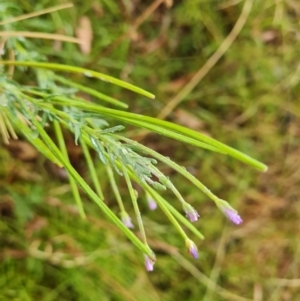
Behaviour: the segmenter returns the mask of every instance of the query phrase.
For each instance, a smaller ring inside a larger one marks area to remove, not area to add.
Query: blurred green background
[[[91,68],[137,85],[155,94],[156,100],[150,100],[114,86],[72,75],[73,80],[97,89],[128,103],[131,111],[157,117],[201,69],[207,73],[168,115],[166,119],[205,133],[266,163],[270,167],[266,173],[260,173],[253,169],[225,156],[199,149],[127,126],[127,135],[140,141],[184,166],[218,196],[229,201],[239,212],[245,222],[239,226],[232,225],[204,195],[167,167],[161,166],[162,171],[172,179],[187,200],[197,209],[201,216],[196,225],[206,238],[203,242],[195,239],[200,255],[199,261],[191,259],[179,236],[160,211],[150,211],[143,197],[140,198],[141,210],[150,245],[157,255],[155,270],[151,274],[145,271],[142,254],[131,245],[115,226],[106,221],[96,205],[85,198],[85,207],[89,217],[86,221],[79,219],[69,186],[63,172],[45,160],[25,141],[12,141],[10,145],[0,145],[0,300],[74,300],[79,301],[114,300],[168,301],[179,300],[228,300],[279,301],[298,300],[300,295],[299,194],[300,166],[299,94],[300,66],[300,2],[295,0],[240,1],[236,0],[173,0],[88,0],[73,1],[74,7],[1,26],[1,31],[13,30],[64,34],[84,39],[91,49],[82,49],[76,44],[38,39],[30,40],[33,58],[46,58],[50,61]],[[0,1],[0,21],[67,2],[56,0],[16,0],[8,2]],[[71,135],[66,137],[72,163],[89,180],[80,149],[75,147]],[[117,212],[117,206],[106,178],[102,178],[107,204]],[[238,21],[244,23],[231,45],[223,45]],[[214,65],[208,67],[207,62],[221,50],[225,52]],[[119,184],[125,202],[131,201],[122,179]],[[21,80],[32,84],[30,77],[24,76]],[[242,12],[245,5],[250,9],[249,14]],[[15,54],[17,60],[22,54],[20,48]],[[99,162],[98,171],[100,175],[103,167]],[[165,193],[168,200],[173,203],[172,197]]]

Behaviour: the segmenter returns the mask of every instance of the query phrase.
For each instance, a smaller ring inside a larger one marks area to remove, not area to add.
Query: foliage
[[[9,131],[9,126],[6,117],[10,116],[10,121],[18,131],[32,141],[35,146],[40,145],[40,149],[46,157],[60,165],[64,165],[70,171],[72,167],[68,163],[68,159],[64,150],[63,140],[61,138],[61,129],[56,125],[58,124],[74,133],[74,140],[84,148],[86,146],[94,148],[103,164],[103,166],[99,165],[97,160],[89,160],[89,152],[85,152],[84,156],[89,167],[89,176],[87,177],[92,179],[90,186],[96,191],[97,203],[101,206],[98,198],[101,197],[100,187],[96,187],[98,182],[95,177],[100,175],[102,179],[107,177],[102,175],[106,173],[110,175],[112,170],[115,175],[124,173],[123,166],[131,179],[132,180],[127,182],[135,205],[136,197],[134,190],[139,190],[138,204],[143,208],[141,200],[147,197],[137,186],[131,187],[130,181],[136,182],[150,193],[162,207],[163,209],[171,203],[177,210],[172,211],[173,206],[166,210],[167,215],[173,222],[178,221],[184,225],[184,229],[191,226],[178,210],[182,210],[173,202],[164,202],[165,200],[160,199],[160,195],[167,195],[169,199],[173,198],[167,191],[158,193],[150,187],[156,188],[166,186],[180,199],[182,194],[177,193],[181,190],[183,195],[193,202],[193,206],[199,208],[199,205],[195,205],[194,199],[198,198],[201,203],[201,209],[203,220],[201,227],[206,236],[212,237],[219,230],[221,225],[217,218],[212,222],[206,219],[206,215],[210,207],[203,202],[204,197],[200,195],[189,186],[183,185],[181,180],[167,169],[173,184],[169,182],[168,175],[164,176],[156,167],[153,160],[147,157],[151,157],[166,164],[189,179],[209,197],[215,202],[222,201],[212,193],[197,179],[209,175],[205,181],[211,188],[224,198],[231,199],[235,199],[243,194],[248,195],[247,189],[255,183],[254,177],[252,173],[245,169],[241,169],[235,164],[218,154],[214,156],[208,156],[203,152],[192,155],[194,152],[191,147],[187,147],[187,153],[181,154],[180,148],[183,147],[176,143],[176,151],[174,155],[183,165],[196,167],[201,159],[201,173],[197,172],[195,177],[169,159],[152,150],[144,145],[125,137],[123,132],[119,132],[122,128],[120,124],[131,124],[135,126],[142,127],[168,136],[196,146],[205,147],[211,150],[223,153],[229,150],[229,154],[248,160],[248,158],[211,139],[205,140],[207,136],[203,136],[196,132],[187,130],[162,121],[120,110],[112,109],[84,101],[78,97],[78,90],[82,90],[86,93],[90,94],[103,100],[110,104],[125,105],[117,100],[117,98],[121,99],[126,98],[131,105],[132,109],[139,112],[151,105],[160,107],[163,103],[151,101],[151,104],[144,99],[131,100],[132,95],[104,83],[99,90],[99,82],[87,77],[83,78],[71,74],[73,67],[53,64],[43,63],[39,66],[35,60],[42,61],[46,61],[46,55],[50,53],[42,42],[38,42],[41,46],[39,49],[39,53],[35,55],[33,50],[29,52],[31,56],[27,57],[28,50],[23,52],[23,57],[17,57],[17,59],[23,61],[23,68],[14,73],[15,82],[4,77],[1,82],[6,94],[8,94],[14,106],[25,118],[31,122],[27,128],[20,124],[19,119],[13,118],[14,110],[12,106],[6,111],[6,115],[2,117]],[[262,128],[263,133],[253,130],[254,124],[250,117],[259,114],[268,122],[267,115],[262,115],[258,108],[262,108],[266,111],[274,111],[274,105],[268,98],[264,98],[265,91],[271,91],[271,88],[274,83],[274,78],[270,73],[262,70],[271,70],[273,66],[277,66],[272,60],[276,60],[276,55],[268,60],[263,61],[263,57],[260,52],[264,46],[254,46],[252,40],[247,38],[250,31],[249,27],[246,27],[241,36],[241,40],[236,43],[226,55],[226,60],[215,69],[203,82],[201,89],[194,91],[187,99],[191,100],[184,105],[188,108],[192,108],[198,118],[204,120],[206,125],[206,130],[222,141],[224,141],[244,151],[249,151],[256,156],[262,156],[268,161],[268,153],[264,150],[262,141],[264,138],[264,134],[268,133],[267,127]],[[156,52],[142,53],[138,55],[142,48],[137,47],[131,50],[124,44],[110,53],[111,60],[105,59],[100,60],[101,69],[118,76],[118,70],[123,69],[122,59],[132,56],[137,56],[135,63],[137,66],[132,74],[132,79],[141,86],[145,86],[150,80],[152,88],[161,81],[166,85],[158,85],[162,89],[157,91],[159,99],[165,99],[170,92],[164,92],[168,82],[172,82],[178,75],[181,70],[185,69],[186,73],[194,71],[195,62],[200,65],[205,58],[216,49],[215,44],[226,35],[226,27],[229,27],[236,18],[238,9],[221,10],[228,15],[223,17],[214,10],[213,11],[208,4],[204,7],[210,12],[209,17],[205,19],[206,14],[197,14],[196,8],[190,11],[194,16],[193,18],[188,17],[183,19],[176,17],[176,23],[168,41],[168,46],[172,48],[172,41],[174,44],[174,37],[182,37],[182,43],[178,43],[178,47],[173,48],[173,53],[174,57],[167,51],[168,47],[162,47],[159,51],[159,57]],[[168,244],[161,247],[149,244],[157,251],[162,250],[167,253],[180,262],[181,267],[177,267],[177,274],[183,274],[185,269],[190,272],[198,279],[213,291],[220,293],[223,299],[228,295],[219,288],[212,289],[212,284],[210,285],[185,262],[183,257],[179,257],[178,253],[170,249],[170,243],[180,247],[180,242],[175,238],[176,236],[172,229],[161,229],[159,223],[152,224],[145,216],[144,220],[148,236],[152,236],[156,229],[166,240]],[[172,281],[172,276],[165,271],[168,269],[173,270],[176,266],[162,256],[161,261],[161,270],[158,264],[158,276],[151,275],[154,284],[158,287],[165,285],[168,288],[174,287],[167,281]],[[61,58],[65,59],[63,63],[72,64],[82,63],[87,59],[74,51],[75,45],[64,45],[64,50],[52,56],[61,63]],[[130,248],[130,251],[124,255],[123,260],[133,259],[132,264],[136,270],[131,270],[132,282],[128,281],[126,284],[121,280],[126,278],[121,276],[115,283],[101,273],[101,279],[106,279],[108,283],[114,283],[114,288],[117,282],[128,289],[131,285],[137,281],[137,276],[132,276],[139,272],[136,262],[135,251]],[[202,250],[201,266],[205,271],[210,271],[208,263],[213,261],[212,257],[215,252],[216,242],[210,240],[202,247],[207,249],[211,248],[211,253]],[[112,41],[121,33],[118,29],[114,29],[103,39],[98,38],[91,57],[92,59],[96,55],[97,49],[101,49]],[[237,291],[242,295],[246,295],[243,290],[238,289],[237,275],[231,278],[232,274],[239,275],[232,268],[228,274],[224,274],[224,279],[219,280],[223,283],[230,282],[231,286],[230,290]],[[69,282],[72,288],[69,296],[64,296],[66,299],[74,297],[80,300],[80,296],[84,296],[85,292],[79,292],[80,288],[75,293],[76,281],[75,269],[71,269],[69,274],[74,276]],[[191,280],[191,285],[182,286],[178,284],[177,293],[181,290],[181,294],[185,296],[189,295],[189,291],[194,292],[195,296],[206,292],[203,288],[200,292],[195,290],[195,281]],[[124,198],[126,194],[120,184],[118,177],[108,177],[112,187],[116,187],[122,191],[115,190],[117,200],[120,195]],[[197,33],[191,34],[191,41],[187,35],[181,33],[185,30],[199,33],[200,26],[204,31],[204,35],[200,34],[204,44],[203,48],[194,43],[197,41]],[[144,25],[142,29],[147,38],[153,38],[154,31],[152,30],[157,21],[151,20],[148,25]],[[54,72],[44,69],[45,65],[49,69],[66,68],[72,80],[68,80]],[[131,231],[124,227],[114,218],[115,222],[139,245],[143,252],[149,251],[130,235]],[[86,284],[90,292],[96,292],[94,278],[96,276],[92,273],[87,276],[88,281],[93,278],[93,282]],[[152,66],[158,66],[162,59],[168,60],[165,67],[154,69],[157,71],[155,77],[150,71]],[[250,65],[247,61],[247,49],[252,48],[253,55],[257,60]],[[210,27],[211,23],[207,22],[210,17],[215,20],[219,19],[225,21],[225,26],[218,24],[214,27]],[[175,5],[176,16],[181,16],[181,10],[187,13],[186,6]],[[119,12],[119,8],[117,5],[107,6],[103,3],[104,8],[115,12],[115,17]],[[230,128],[231,120],[235,117],[241,116],[237,127]],[[46,259],[50,264],[46,263],[44,267],[47,275],[51,275],[51,259]],[[97,243],[98,239],[96,237],[94,246],[91,238],[89,242],[82,240],[83,245],[88,246],[92,249]],[[105,184],[108,180],[106,179],[102,188],[103,190],[102,194],[110,197],[111,194]],[[220,74],[225,73],[224,70],[232,70],[234,76],[226,77],[219,77]],[[20,71],[26,74],[30,81],[31,86],[27,85],[26,80],[20,79]],[[128,299],[126,293],[119,287],[117,295],[122,295],[124,299]],[[234,248],[234,241],[239,239],[238,233],[236,238],[232,240],[228,239],[229,243],[229,248]],[[95,208],[88,204],[84,201],[86,210],[91,210],[95,215]],[[54,26],[48,15],[44,19],[47,26]],[[73,170],[73,175],[85,188],[88,189],[83,183],[83,178],[78,178]],[[106,13],[103,22],[110,23],[112,18]],[[50,140],[55,141],[59,141],[60,150],[56,149]],[[58,275],[61,271],[52,272],[53,277],[60,277],[60,279],[68,279]],[[121,271],[112,270],[111,276],[121,275]],[[200,239],[201,235],[194,226],[191,229]],[[235,186],[235,192],[230,188],[227,192],[223,186]],[[92,300],[95,300],[101,296],[95,294],[88,297]],[[165,142],[166,137],[160,143],[174,146],[173,142]],[[235,172],[229,172],[224,166],[223,161]],[[158,301],[158,297],[151,290],[151,298]],[[80,201],[82,197],[78,193],[76,198],[80,209]],[[79,240],[88,235],[89,231],[85,231],[78,239]],[[113,213],[118,211],[113,204],[109,202]],[[36,288],[32,285],[25,290],[33,292]],[[257,167],[265,168],[264,166],[250,159]],[[84,72],[93,72],[80,69],[78,73],[84,76]],[[95,33],[97,37],[102,37],[101,29]],[[200,106],[195,105],[200,97],[203,99]],[[160,222],[164,223],[164,217],[160,216],[156,213]],[[38,26],[28,20],[28,24],[33,28]],[[251,129],[252,125],[252,132],[243,131],[243,127]],[[36,49],[34,45],[24,47],[26,49]],[[38,125],[42,124],[47,129],[47,133]],[[241,67],[237,67],[237,62],[245,62]],[[256,70],[256,66],[261,66],[265,63],[264,68]],[[27,100],[25,108],[22,107],[23,99]],[[60,289],[57,287],[53,294],[59,294]],[[56,265],[64,267],[64,260]],[[24,69],[25,64],[29,67],[35,67],[34,69]],[[99,261],[100,266],[105,264],[106,260]],[[168,291],[170,300],[172,299],[172,291]],[[49,295],[49,299],[55,300],[57,297]],[[263,81],[259,80],[257,76],[262,76],[265,80]],[[104,292],[106,287],[102,287],[98,292]],[[133,298],[144,300],[143,298],[135,295]],[[267,7],[260,15],[267,14]],[[260,9],[256,5],[253,14]],[[18,43],[30,43],[27,39]],[[223,181],[216,180],[222,174]],[[60,290],[66,294],[63,284]],[[36,112],[40,117],[37,123],[36,119]],[[57,229],[57,233],[63,233],[64,230]],[[31,85],[33,81],[38,84],[34,87]],[[73,188],[73,193],[76,195],[77,188]],[[71,51],[75,54],[71,57],[68,53]],[[89,227],[82,220],[83,227]],[[11,38],[9,41],[18,41],[20,40]],[[54,133],[49,129],[54,125]],[[126,210],[131,214],[131,210],[127,206]],[[107,270],[112,269],[107,262]],[[110,298],[110,293],[106,293],[106,298]],[[16,61],[10,64],[16,65],[19,62]],[[202,259],[207,259],[207,263],[203,263]],[[104,242],[103,248],[107,247],[106,242]],[[195,24],[196,20],[203,23]],[[177,223],[175,228],[180,231]],[[269,142],[274,146],[274,140]],[[104,241],[112,239],[105,237]],[[39,283],[44,283],[40,277]],[[134,291],[131,291],[131,296],[134,296]],[[111,97],[106,95],[113,95],[118,97]],[[40,294],[36,290],[33,294]],[[56,14],[55,21],[56,23],[58,14]],[[237,244],[242,248],[241,242]],[[158,20],[161,16],[157,13]],[[79,79],[83,84],[78,84]],[[66,216],[61,216],[64,221]],[[65,17],[63,20],[71,20]],[[49,28],[45,26],[45,32]],[[102,75],[93,77],[103,77],[103,73]],[[151,179],[151,175],[154,175],[154,179]],[[42,69],[35,68],[37,67],[44,67]],[[81,277],[79,282],[84,281]],[[258,44],[261,43],[257,37]],[[36,272],[37,268],[35,265],[34,269]],[[213,38],[208,34],[212,33]],[[64,131],[65,136],[69,135]],[[81,13],[87,8],[83,8]],[[86,88],[88,83],[90,88]],[[231,109],[229,111],[225,105]],[[215,213],[210,213],[213,217]],[[105,226],[110,229],[110,225]],[[76,232],[71,234],[76,236]],[[108,235],[109,231],[104,231]],[[117,262],[122,262],[121,258]],[[212,276],[212,280],[217,279]],[[161,296],[165,295],[161,291]],[[85,75],[89,75],[92,73],[87,73]],[[245,115],[242,115],[245,109]],[[176,298],[176,292],[173,296]],[[102,94],[98,94],[100,90]],[[205,99],[202,95],[206,95]],[[253,102],[255,98],[257,102]],[[55,140],[55,136],[59,138]],[[258,149],[255,145],[259,145]],[[236,179],[240,178],[240,182]],[[150,216],[154,215],[150,212]],[[76,227],[75,223],[72,227]],[[117,235],[116,231],[113,235]],[[99,273],[99,268],[96,273]],[[288,61],[289,56],[286,57]],[[172,216],[176,218],[175,221]],[[51,237],[50,233],[47,234]],[[167,300],[166,296],[163,297]]]

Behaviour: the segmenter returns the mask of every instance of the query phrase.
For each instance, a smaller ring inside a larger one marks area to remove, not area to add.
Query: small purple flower
[[[150,196],[147,197],[147,198],[149,209],[152,210],[152,211],[157,209],[157,204],[154,199]]]
[[[148,272],[152,272],[154,270],[154,266],[155,262],[150,259],[146,254],[145,256],[145,263],[146,269]]]
[[[192,223],[193,222],[197,221],[199,216],[200,216],[196,210],[189,204],[187,203],[183,203],[183,210],[185,211],[186,215],[189,219]]]
[[[242,223],[243,221],[236,210],[229,205],[226,201],[219,199],[217,203],[216,204],[223,213],[225,214],[227,218],[233,222],[233,223],[238,225]]]
[[[132,224],[130,216],[126,213],[122,213],[121,219],[124,225],[128,228],[134,228],[134,225]]]
[[[192,240],[188,239],[186,241],[186,245],[188,249],[188,252],[196,259],[200,258],[199,257],[197,248],[195,244]]]
[[[224,208],[226,209],[223,209],[224,214],[230,219],[233,223],[238,225],[242,223],[243,221],[236,211],[232,209]]]

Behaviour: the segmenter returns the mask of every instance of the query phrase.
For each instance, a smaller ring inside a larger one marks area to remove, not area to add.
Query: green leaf
[[[101,107],[95,104],[74,101],[69,105],[85,110],[100,113],[106,116],[109,116],[122,121],[151,130],[158,133],[181,141],[190,144],[215,151],[226,153],[231,156],[262,171],[266,171],[269,168],[264,164],[253,158],[239,151],[216,140],[201,133],[179,125],[170,122],[147,116],[123,111],[106,108]]]
[[[4,111],[7,116],[12,124],[19,129],[30,143],[41,153],[47,158],[51,161],[56,164],[60,167],[62,167],[62,165],[58,158],[55,155],[45,144],[42,140],[36,137],[35,136],[36,131],[32,131],[32,130],[28,128],[28,126],[21,122],[17,117],[10,113],[8,109],[3,108]]]
[[[54,79],[60,82],[69,86],[74,87],[81,91],[86,92],[86,93],[95,97],[101,100],[114,105],[125,108],[128,108],[128,105],[116,99],[99,92],[93,89],[79,84],[60,76],[56,75],[52,74],[54,75],[51,75]]]
[[[91,70],[80,67],[73,66],[60,64],[40,62],[28,61],[0,61],[0,64],[7,65],[21,66],[25,66],[35,68],[42,68],[61,71],[76,73],[80,73],[88,77],[95,78],[99,79],[105,82],[111,83],[124,88],[145,96],[154,99],[155,97],[154,95],[140,88],[108,75]]]

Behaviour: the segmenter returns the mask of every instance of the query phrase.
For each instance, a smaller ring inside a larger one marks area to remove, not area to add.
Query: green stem
[[[17,116],[14,116],[8,109],[4,108],[2,108],[5,113],[8,117],[10,121],[15,127],[19,129],[30,143],[40,152],[47,158],[52,162],[59,166],[59,167],[63,167],[62,163],[59,160],[53,153],[44,143],[42,140],[37,137],[33,137],[32,132],[33,131],[28,128],[28,126],[20,121]]]
[[[157,192],[148,185],[148,193],[155,199],[162,210],[171,222],[175,228],[176,228],[183,238],[185,241],[188,237],[184,231],[171,212],[165,204],[162,199],[163,199]]]
[[[121,212],[126,212],[125,209],[120,193],[115,181],[114,175],[112,170],[110,166],[107,163],[106,168],[108,175],[110,183],[116,199],[117,201]]]
[[[53,123],[55,132],[57,138],[59,147],[63,155],[65,160],[69,163],[70,163],[69,158],[62,131],[59,123],[58,123],[55,119]],[[84,212],[82,201],[79,192],[76,182],[73,177],[68,176],[74,198],[79,210],[80,216],[85,219],[86,217],[85,213]]]
[[[26,66],[35,68],[39,68],[55,70],[70,72],[76,73],[80,73],[88,77],[96,78],[105,82],[108,82],[119,86],[132,91],[153,99],[156,97],[154,95],[144,90],[133,85],[120,80],[108,75],[91,70],[80,67],[73,66],[60,64],[40,62],[30,61],[0,61],[0,64],[7,65],[22,66]]]
[[[140,211],[138,206],[136,194],[134,190],[126,168],[123,164],[122,166],[122,170],[128,187],[132,201],[135,212],[137,218],[138,224],[141,234],[143,240],[145,245],[147,245],[146,233],[145,232],[142,220]]]
[[[103,200],[104,200],[104,198],[100,183],[100,182],[97,175],[94,164],[91,157],[90,153],[86,144],[83,139],[80,139],[80,143],[86,160],[90,174],[91,177],[97,193],[99,197]]]
[[[204,239],[204,237],[194,225],[189,221],[180,213],[171,205],[165,199],[160,196],[159,196],[161,201],[172,214],[183,224],[198,237],[201,239]]]
[[[146,191],[151,195],[157,200],[156,197],[160,199],[159,200],[166,208],[168,210],[173,214],[176,218],[192,232],[198,237],[201,239],[204,239],[204,237],[192,223],[190,222],[180,213],[171,205],[161,196],[147,184],[141,182],[137,176],[133,173],[129,171],[128,172],[129,174],[132,179],[142,187]],[[154,197],[152,192],[156,193],[155,194],[155,197]]]
[[[175,132],[159,126],[138,120],[122,117],[111,116],[114,118],[140,127],[145,128],[176,140],[184,142],[194,146],[202,148],[223,154],[227,154],[225,151],[200,141]],[[50,100],[54,103],[78,107],[84,109],[86,102],[84,102],[72,99],[70,102],[66,97],[54,97]],[[56,114],[59,114],[60,110],[56,110]],[[103,114],[101,111],[100,114]],[[100,106],[97,107],[100,108]],[[110,116],[112,115],[107,115]]]
[[[197,187],[211,199],[215,202],[219,202],[219,197],[218,197],[210,191],[207,187],[191,174],[184,168],[180,166],[179,165],[168,158],[145,146],[137,142],[122,136],[116,135],[114,133],[114,137],[118,138],[118,139],[137,147],[138,148],[143,152],[164,163],[168,166],[175,170],[186,178],[191,182]]]
[[[99,99],[117,106],[119,106],[123,108],[128,108],[128,105],[118,100],[99,92],[91,88],[84,86],[72,81],[60,76],[56,75],[53,73],[51,76],[56,80],[66,85],[77,88],[77,89],[95,97]]]
[[[199,132],[189,129],[179,125],[155,118],[138,114],[101,107],[95,104],[73,101],[72,106],[83,109],[89,111],[101,113],[104,115],[109,116],[122,121],[145,128],[166,136],[191,144],[198,142],[204,143],[204,147],[206,145],[213,147],[222,151],[233,157],[258,169],[262,171],[267,171],[267,166],[260,162],[243,153]]]

